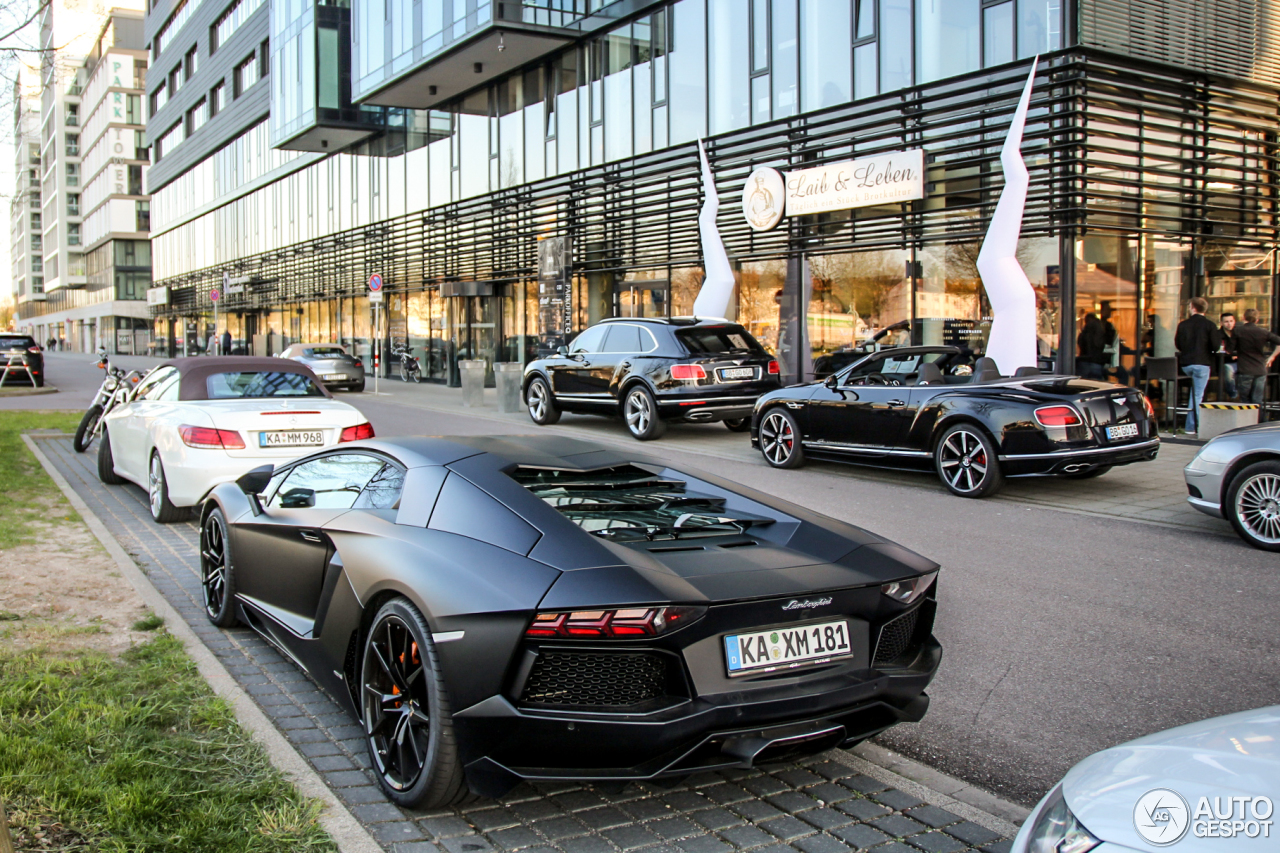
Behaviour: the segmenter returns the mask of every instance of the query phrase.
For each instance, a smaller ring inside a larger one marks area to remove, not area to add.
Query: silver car
[[[1222,434],[1207,442],[1184,470],[1190,503],[1202,512],[1229,520],[1241,537],[1256,548],[1280,552],[1280,421],[1239,428]]]
[[[303,363],[319,376],[326,386],[341,386],[353,391],[363,391],[365,387],[365,374],[364,367],[360,359],[349,354],[341,345],[329,343],[299,343],[287,347],[279,356]]]

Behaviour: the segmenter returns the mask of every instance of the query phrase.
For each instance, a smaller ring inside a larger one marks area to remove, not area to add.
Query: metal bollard
[[[459,360],[458,363],[461,375],[463,405],[467,407],[482,407],[484,403],[484,387],[487,364],[485,360]]]
[[[519,413],[521,405],[521,388],[523,373],[523,365],[517,362],[507,362],[494,364],[497,394],[498,409],[499,413]]]

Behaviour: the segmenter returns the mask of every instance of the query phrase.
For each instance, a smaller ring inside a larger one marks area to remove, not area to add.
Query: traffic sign
[[[370,293],[368,299],[371,304],[379,304],[383,302],[383,294],[380,290],[375,290]]]
[[[368,284],[369,289],[374,292],[380,291],[383,285],[383,280],[380,274],[375,273],[370,276]]]
[[[220,297],[221,294],[217,288],[212,288],[209,293],[209,297],[212,302],[216,302]]]

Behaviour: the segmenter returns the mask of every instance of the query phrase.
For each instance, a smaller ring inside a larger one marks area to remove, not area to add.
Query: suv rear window
[[[511,475],[515,480],[583,529],[599,537],[623,543],[699,537],[740,533],[753,526],[772,523],[774,519],[726,509],[725,498],[689,490],[683,480],[661,476],[632,465],[588,471],[519,468]]]
[[[721,354],[738,352],[742,353],[763,354],[764,350],[757,340],[743,327],[736,324],[709,326],[681,329],[676,330],[676,336],[692,354]]]
[[[0,338],[0,351],[4,351],[20,349],[28,349],[36,346],[35,342],[31,337],[11,336],[4,336]]]

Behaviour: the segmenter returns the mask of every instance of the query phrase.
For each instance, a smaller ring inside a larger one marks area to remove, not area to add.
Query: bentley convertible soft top
[[[902,721],[921,720],[942,651],[932,635],[938,565],[872,533],[709,474],[676,469],[656,459],[557,436],[373,439],[316,452],[277,469],[265,467],[215,489],[201,516],[201,561],[207,616],[219,626],[245,622],[281,648],[363,721],[375,770],[392,800],[405,805],[441,805],[475,792],[497,796],[521,779],[635,780],[669,777],[851,745]]]

